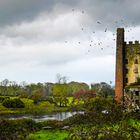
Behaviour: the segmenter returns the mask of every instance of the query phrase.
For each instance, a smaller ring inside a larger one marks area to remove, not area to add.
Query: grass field
[[[26,139],[29,140],[63,140],[68,136],[68,132],[64,130],[41,130],[41,131],[34,133],[30,134],[28,138]]]
[[[47,101],[42,101],[37,104],[35,104],[34,105],[33,100],[25,98],[21,98],[21,99],[25,105],[25,107],[23,108],[7,108],[2,105],[2,103],[0,103],[0,115],[9,115],[14,114],[12,115],[17,114],[17,115],[20,114],[43,114],[55,112],[64,112],[68,110],[68,107],[60,107],[62,108],[55,106],[56,105],[50,103]],[[16,97],[9,97],[14,99]]]
[[[0,115],[11,115],[26,114],[35,114],[33,115],[40,114],[45,114],[55,112],[64,112],[69,110],[70,108],[70,107],[83,104],[83,101],[78,99],[75,99],[75,101],[73,104],[73,97],[68,97],[68,102],[67,107],[61,107],[57,106],[54,104],[47,101],[42,101],[36,104],[35,105],[32,99],[25,98],[21,98],[22,102],[26,105],[25,106],[24,108],[7,108],[2,105],[2,103],[0,103]],[[14,99],[19,97],[10,97],[10,99]]]

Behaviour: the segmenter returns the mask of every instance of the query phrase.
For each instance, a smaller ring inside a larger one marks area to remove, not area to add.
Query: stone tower
[[[122,98],[124,94],[124,86],[125,82],[124,79],[125,81],[124,76],[125,78],[124,67],[125,51],[124,36],[124,30],[123,28],[119,28],[117,29],[117,33],[116,48],[116,74],[115,81],[116,79],[115,84],[115,95],[117,100],[123,99]]]
[[[129,43],[124,42],[124,28],[118,28],[117,30],[116,49],[116,67],[115,88],[115,92],[116,100],[118,101],[123,100],[124,102],[124,98],[130,93],[130,97],[132,100],[136,100],[136,102],[140,103],[140,45],[139,41],[134,41],[136,42],[129,41]]]

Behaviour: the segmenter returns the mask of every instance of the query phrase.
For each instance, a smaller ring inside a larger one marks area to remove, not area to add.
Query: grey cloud
[[[3,27],[0,28],[0,32],[1,36],[5,36],[8,38],[9,38],[14,41],[14,40],[20,42],[20,40],[26,43],[28,43],[30,42],[34,44],[36,42],[53,42],[60,42],[64,43],[67,39],[69,41],[72,39],[70,38],[75,38],[84,33],[81,30],[80,22],[81,18],[79,15],[79,14],[73,16],[73,14],[71,13],[64,13],[60,15],[55,18],[51,18],[47,17],[45,13],[42,14],[34,19],[33,21],[29,22],[25,21],[19,24],[16,24]],[[69,21],[68,23],[66,22]],[[69,20],[70,19],[72,20]]]
[[[1,1],[0,2],[0,26],[4,25],[16,23],[24,21],[30,21],[34,19],[39,14],[43,12],[47,12],[49,17],[50,16],[54,16],[54,18],[58,15],[63,13],[68,12],[74,8],[75,12],[79,10],[80,11],[84,10],[87,15],[89,15],[89,19],[84,19],[89,23],[91,24],[91,27],[100,28],[97,24],[96,24],[98,20],[102,22],[102,26],[103,28],[106,26],[110,26],[109,28],[115,27],[118,26],[132,25],[133,20],[135,22],[134,24],[136,25],[140,23],[139,17],[140,1],[136,0],[131,1],[129,0],[58,0],[7,0],[3,0]],[[119,21],[117,25],[116,26],[115,21]],[[121,19],[123,19],[124,23],[121,22]]]
[[[17,22],[19,22],[25,20],[31,20],[42,11],[50,11],[52,9],[52,5],[54,5],[54,0],[3,0],[1,1],[0,2],[0,23],[1,25],[10,24]]]
[[[105,61],[110,62],[110,59],[114,58],[115,42],[113,40],[115,36],[112,37],[113,31],[115,31],[118,26],[131,26],[134,20],[134,25],[139,25],[140,21],[139,15],[140,1],[136,0],[131,1],[129,0],[0,0],[0,49],[1,47],[0,56],[0,62],[1,66],[0,73],[11,76],[12,74],[14,79],[15,78],[22,81],[24,78],[37,81],[44,80],[44,75],[49,75],[49,80],[59,72],[70,77],[82,80],[80,75],[84,75],[83,79],[89,80],[101,78],[106,79],[114,76],[110,76],[110,70],[113,74],[113,62],[109,63],[107,67],[102,65],[104,63],[104,59],[109,53],[112,57],[107,57]],[[104,67],[105,67],[108,74],[100,76]],[[136,27],[139,31],[133,33],[138,37],[140,28]],[[98,56],[103,59],[99,59],[92,61],[92,58],[96,58]],[[105,28],[108,28],[107,34],[104,32]],[[96,45],[102,40],[102,45]],[[91,48],[89,45],[93,39]],[[102,23],[98,25],[97,21]],[[91,33],[95,30],[95,34]],[[101,51],[101,46],[104,49]],[[79,65],[82,65],[81,69]],[[117,21],[117,24],[114,22]]]
[[[0,25],[2,26],[9,24],[11,24],[23,21],[30,21],[34,19],[38,14],[44,12],[44,11],[48,12],[48,14],[52,12],[52,14],[55,7],[59,12],[57,10],[57,15],[60,12],[64,12],[67,8],[68,7],[76,4],[77,2],[73,0],[72,1],[66,0],[32,0],[1,0],[0,3]],[[61,8],[56,8],[59,7]]]

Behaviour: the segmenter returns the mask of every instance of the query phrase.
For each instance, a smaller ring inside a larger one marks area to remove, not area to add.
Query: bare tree
[[[67,82],[68,78],[67,76],[62,76],[59,72],[56,76],[57,83],[62,84]]]

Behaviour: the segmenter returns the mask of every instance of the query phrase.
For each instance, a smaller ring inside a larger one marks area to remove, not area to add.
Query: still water
[[[53,114],[41,115],[36,116],[38,115],[28,115],[18,116],[14,116],[6,117],[5,119],[13,120],[18,119],[31,119],[37,122],[48,120],[63,120],[76,114],[84,114],[84,112],[79,112],[81,111],[77,112],[61,112]]]

